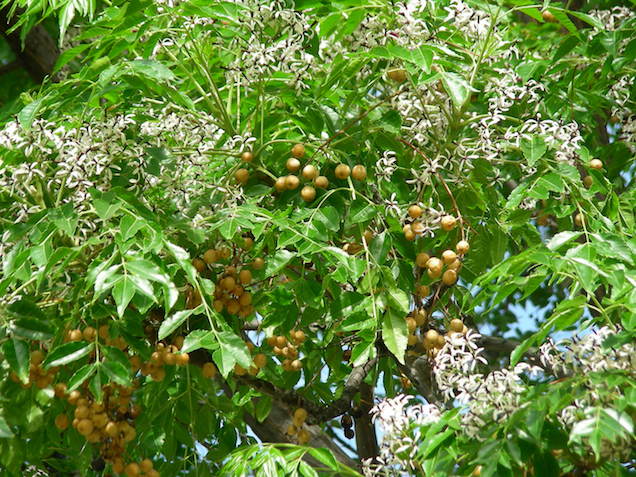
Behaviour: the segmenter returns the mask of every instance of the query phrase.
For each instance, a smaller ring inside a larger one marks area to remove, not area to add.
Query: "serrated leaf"
[[[200,313],[202,310],[201,306],[194,309],[178,311],[168,318],[163,321],[159,329],[158,335],[158,339],[161,340],[173,333],[186,319],[194,313]]]
[[[547,150],[547,147],[542,137],[535,135],[530,138],[525,138],[525,137],[521,140],[520,147],[523,154],[527,161],[529,167],[533,167],[540,158],[544,155]]]
[[[75,372],[71,377],[67,383],[68,387],[68,392],[72,391],[76,389],[80,386],[95,372],[96,368],[96,363],[91,363],[85,365]]]
[[[27,343],[19,339],[13,338],[7,340],[2,346],[3,355],[9,364],[12,370],[20,379],[23,383],[27,382],[29,374],[30,355]]]
[[[77,342],[71,342],[63,344],[53,349],[47,356],[43,363],[47,368],[64,365],[82,358],[90,353],[94,348],[94,343],[87,343],[83,341],[79,341]]]
[[[227,331],[221,331],[218,336],[218,342],[219,348],[214,352],[213,357],[216,364],[223,377],[227,377],[237,363],[247,370],[252,364],[249,352],[244,342],[238,336],[231,332]]]
[[[200,348],[211,349],[215,349],[218,347],[218,343],[213,332],[208,330],[194,330],[186,336],[181,351],[185,353],[193,351]]]
[[[389,308],[384,315],[382,323],[382,337],[384,342],[387,347],[394,355],[400,363],[404,363],[404,356],[406,349],[408,332],[405,315],[402,313]]]
[[[462,107],[468,99],[470,95],[471,87],[464,77],[454,72],[444,72],[442,75],[442,81],[445,89],[449,95],[454,105],[458,108]]]

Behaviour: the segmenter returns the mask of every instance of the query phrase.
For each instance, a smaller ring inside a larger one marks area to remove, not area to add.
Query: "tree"
[[[44,21],[62,51],[48,81],[4,106],[0,142],[1,257],[0,298],[0,466],[7,475],[498,475],[633,475],[634,467],[636,285],[634,59],[634,10],[611,2],[424,2],[281,0],[113,2],[11,2],[14,33]]]

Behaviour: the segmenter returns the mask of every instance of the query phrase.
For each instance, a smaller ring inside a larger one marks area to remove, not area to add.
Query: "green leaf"
[[[281,250],[277,250],[273,256],[267,260],[266,264],[265,273],[265,277],[271,277],[279,272],[293,259],[296,254],[293,252],[283,249]]]
[[[228,378],[227,377],[237,363],[247,370],[252,364],[249,352],[245,344],[241,338],[229,331],[221,331],[218,336],[218,342],[219,348],[214,352],[213,357],[216,364],[224,378]]]
[[[53,331],[50,326],[42,321],[35,319],[22,318],[13,321],[10,327],[10,331],[14,336],[26,338],[33,340],[47,340],[53,336]]]
[[[7,340],[2,346],[3,355],[12,369],[24,384],[28,381],[29,371],[30,356],[28,346],[26,342],[19,339],[13,338]]]
[[[565,244],[579,237],[583,233],[578,231],[565,231],[559,233],[555,235],[546,243],[546,247],[550,250],[555,251]]]
[[[410,305],[409,298],[408,294],[404,291],[400,289],[391,287],[387,289],[385,293],[387,301],[390,307],[397,311],[404,313],[406,315],[410,310]]]
[[[95,372],[96,368],[96,363],[91,363],[85,365],[78,370],[72,375],[67,384],[68,388],[68,392],[75,390],[79,387]]]
[[[545,142],[541,136],[534,135],[529,139],[524,137],[521,141],[520,147],[530,167],[534,166],[538,160],[544,155],[547,149]]]
[[[349,224],[355,224],[368,221],[377,216],[377,211],[375,206],[367,203],[366,201],[358,200],[352,203],[350,213],[348,218]]]
[[[404,363],[404,356],[407,345],[407,338],[408,332],[405,315],[402,313],[389,308],[385,314],[382,323],[382,337],[384,342],[387,347],[394,355],[400,363]]]
[[[339,469],[338,463],[332,453],[328,449],[324,448],[310,448],[309,453],[317,460],[328,467],[330,469],[335,471]]]
[[[131,381],[130,378],[129,368],[118,361],[107,360],[103,362],[101,368],[108,377],[114,382],[120,385],[125,386],[129,386]]]
[[[159,329],[158,335],[158,339],[161,340],[173,333],[187,318],[193,314],[197,314],[202,312],[202,305],[194,309],[178,311],[168,318],[163,321]]]
[[[124,313],[135,293],[136,288],[131,278],[127,275],[123,275],[116,282],[112,292],[113,297],[117,306],[117,312],[120,318],[123,317]]]
[[[455,106],[458,108],[462,107],[468,99],[470,95],[471,88],[469,84],[465,79],[465,78],[458,74],[453,72],[442,72],[442,80],[444,87],[449,95]]]
[[[77,342],[71,342],[63,344],[53,349],[47,356],[43,363],[47,368],[64,365],[82,358],[90,353],[94,348],[94,343],[87,343],[83,341],[79,341]]]
[[[271,397],[267,395],[263,395],[256,403],[255,408],[255,416],[258,421],[262,422],[266,419],[269,414],[271,410],[273,401]]]
[[[185,353],[193,351],[200,348],[211,349],[215,349],[219,346],[213,332],[208,330],[195,330],[186,335],[181,351]]]
[[[134,72],[142,74],[150,78],[160,81],[167,81],[175,79],[174,73],[166,66],[160,62],[155,60],[142,59],[138,60],[130,61],[129,65]]]
[[[26,131],[30,130],[31,125],[40,109],[44,100],[46,97],[44,96],[33,101],[27,105],[18,113],[17,117],[20,124]]]
[[[14,437],[14,434],[8,425],[4,417],[0,416],[0,438],[10,438]]]

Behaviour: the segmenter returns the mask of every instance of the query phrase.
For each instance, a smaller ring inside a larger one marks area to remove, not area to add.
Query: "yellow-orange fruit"
[[[601,160],[597,159],[592,159],[589,164],[590,168],[597,170],[599,170],[603,168],[603,163]]]
[[[146,458],[142,460],[139,464],[140,468],[143,472],[150,472],[153,468],[153,464],[151,460]]]
[[[417,266],[421,268],[425,268],[427,265],[428,260],[429,261],[430,257],[427,253],[421,252],[416,255],[416,257],[415,262]]]
[[[65,414],[59,414],[55,419],[55,426],[60,430],[64,430],[68,427],[69,421],[68,416]]]
[[[343,180],[343,179],[347,179],[349,176],[351,171],[349,166],[345,164],[339,164],[335,169],[335,174],[336,178]]]
[[[218,260],[218,256],[216,250],[214,249],[208,249],[203,255],[203,261],[208,264],[210,264],[214,263]]]
[[[82,340],[83,336],[81,331],[78,329],[74,329],[69,332],[69,337],[70,341],[78,341]]]
[[[302,175],[304,179],[309,180],[313,180],[318,177],[318,169],[313,165],[306,165],[302,170]]]
[[[142,473],[138,464],[133,462],[134,463],[129,463],[125,468],[125,475],[128,477],[137,477]]]
[[[403,83],[407,78],[407,74],[405,70],[403,69],[392,69],[387,72],[387,74],[388,78],[397,83]]]
[[[299,160],[295,158],[289,158],[286,162],[286,166],[287,170],[291,172],[295,172],[299,170],[300,166],[301,165]]]
[[[544,10],[543,12],[542,10],[542,18],[544,21],[553,23],[557,21],[555,16],[549,11],[548,10]]]
[[[446,215],[441,218],[441,220],[440,224],[443,230],[448,231],[452,230],[455,227],[456,223],[456,218],[450,215]]]
[[[239,275],[239,279],[242,284],[249,284],[252,280],[252,275],[250,271],[246,269],[244,269],[240,271]]]
[[[283,336],[278,336],[276,339],[276,347],[277,345],[280,349],[281,348],[285,347],[287,343],[287,339]]]
[[[233,290],[236,286],[236,282],[234,278],[230,276],[227,276],[221,280],[221,287],[226,290],[229,291]]]
[[[593,182],[594,182],[592,177],[588,175],[583,178],[583,183],[586,188],[590,188],[593,184]]]
[[[203,365],[202,369],[202,373],[205,378],[212,378],[216,375],[217,371],[215,366],[213,363],[209,362]]]
[[[308,415],[307,411],[303,408],[298,408],[294,411],[293,418],[303,423],[306,419]]]
[[[252,267],[257,270],[259,270],[263,268],[265,264],[264,259],[257,256],[252,263]]]
[[[451,320],[449,325],[449,329],[454,332],[462,332],[464,327],[464,325],[462,321],[456,318]]]
[[[274,186],[277,191],[281,192],[287,189],[286,182],[286,177],[284,176],[282,177],[278,177],[275,182]]]
[[[410,317],[409,316],[406,320],[407,326],[409,333],[413,333],[417,327],[417,324],[414,318]]]
[[[368,244],[370,244],[374,237],[374,235],[372,231],[368,229],[364,231],[363,236],[364,241]]]
[[[300,360],[296,359],[291,362],[290,366],[293,371],[300,371],[302,368],[302,363]]]
[[[252,300],[252,295],[248,292],[244,292],[246,293],[241,294],[238,300],[239,304],[241,307],[245,307],[251,304]]]
[[[239,183],[243,184],[247,183],[247,182],[249,178],[249,172],[248,170],[244,168],[239,168],[235,173],[235,178]]]
[[[93,432],[94,427],[92,421],[89,419],[80,419],[77,425],[77,428],[78,432],[84,436],[88,436],[89,434]]]
[[[574,218],[574,222],[577,227],[582,227],[584,223],[584,218],[582,214],[581,213],[577,213]]]
[[[444,263],[444,264],[449,264],[455,261],[457,257],[457,255],[454,251],[450,250],[445,250],[442,254],[442,259]]]
[[[421,207],[417,205],[413,204],[415,205],[411,205],[408,209],[408,214],[411,218],[416,219],[420,217],[421,217],[422,213],[423,212]]]
[[[190,359],[188,353],[179,353],[175,355],[176,359],[176,364],[180,366],[184,366],[188,364]]]
[[[264,368],[267,362],[267,356],[263,353],[259,353],[255,355],[253,359],[254,363],[258,368]]]
[[[252,162],[254,157],[252,152],[248,151],[244,151],[241,155],[241,159],[243,162],[250,163]]]
[[[315,186],[319,188],[325,189],[328,187],[329,183],[328,178],[324,176],[318,176],[314,181]]]
[[[430,291],[430,288],[426,285],[419,285],[416,289],[416,293],[418,297],[423,298],[424,298],[429,295]]]
[[[416,310],[413,312],[413,316],[415,320],[417,326],[419,327],[423,326],[426,322],[427,320],[427,316],[425,311],[423,310]]]
[[[413,346],[417,344],[418,340],[417,336],[413,335],[414,334],[409,334],[407,337],[407,345],[409,346]]]
[[[247,372],[247,370],[238,364],[235,364],[234,371],[235,374],[239,376],[244,376]]]
[[[354,166],[351,172],[352,178],[359,181],[363,181],[367,178],[367,174],[366,167],[362,165],[359,164]]]
[[[291,154],[296,158],[300,158],[304,157],[305,153],[305,148],[303,144],[302,143],[298,143],[293,146],[291,150]]]
[[[463,255],[467,253],[468,252],[470,248],[469,243],[465,240],[460,240],[456,245],[456,252],[461,255]]]
[[[287,190],[292,190],[296,189],[299,185],[300,181],[298,177],[294,175],[287,175],[285,179],[285,185]]]
[[[448,265],[448,269],[453,270],[457,272],[461,269],[462,265],[462,263],[458,258]]]
[[[309,433],[306,429],[302,429],[298,432],[297,439],[299,444],[302,445],[306,444],[310,441],[311,437]]]
[[[316,191],[313,187],[309,186],[304,186],[301,191],[301,196],[304,201],[309,202],[313,201],[314,200],[316,195]]]
[[[455,270],[451,270],[449,269],[444,272],[442,277],[442,281],[445,285],[449,286],[454,284],[457,280],[457,273]]]
[[[442,261],[438,258],[434,257],[430,257],[426,264],[426,265],[429,270],[429,271],[433,271],[434,273],[441,272],[443,265]]]
[[[118,427],[116,423],[112,421],[111,421],[106,424],[104,431],[107,435],[111,437],[115,437],[118,433]]]
[[[204,261],[198,258],[194,258],[192,261],[192,264],[197,271],[197,272],[201,273],[206,269],[206,265]]]
[[[424,344],[427,349],[430,349],[436,346],[437,340],[440,335],[439,334],[436,330],[428,330],[424,336]]]

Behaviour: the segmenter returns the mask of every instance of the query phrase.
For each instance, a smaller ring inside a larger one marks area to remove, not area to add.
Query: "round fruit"
[[[408,209],[408,214],[411,218],[416,219],[420,217],[421,217],[422,213],[423,212],[421,207],[417,205],[411,205]]]
[[[366,167],[358,164],[354,166],[351,172],[352,177],[356,180],[360,181],[364,181],[366,179],[367,175]]]
[[[445,271],[442,277],[442,281],[445,285],[450,286],[457,282],[457,272],[454,270],[450,270],[450,269]]]
[[[307,444],[310,440],[311,439],[311,435],[309,433],[306,429],[301,429],[298,434],[297,439],[298,439],[298,443],[301,445]]]
[[[355,434],[352,428],[347,428],[345,429],[344,430],[344,436],[348,439],[353,439]]]
[[[84,436],[87,436],[93,432],[94,427],[92,421],[89,419],[82,419],[77,423],[77,428],[78,432]]]
[[[451,331],[456,332],[462,332],[464,325],[462,321],[458,319],[452,319],[450,322],[449,327]]]
[[[302,172],[302,176],[307,180],[312,180],[318,177],[318,170],[315,166],[311,165],[307,165],[303,168]]]
[[[403,69],[394,69],[389,71],[388,70],[387,75],[391,80],[396,82],[399,83],[403,83],[407,78],[407,74],[405,70]]]
[[[60,430],[65,430],[68,426],[69,422],[68,418],[66,414],[59,414],[55,419],[55,426]]]
[[[417,336],[413,335],[414,334],[409,334],[407,337],[407,345],[410,346],[414,346],[417,344],[418,340]]]
[[[301,191],[301,196],[304,201],[309,202],[313,201],[315,199],[316,195],[316,191],[313,187],[309,186],[304,186]]]
[[[202,373],[205,378],[213,378],[216,374],[216,368],[214,364],[210,362],[203,364],[202,371]]]
[[[413,222],[411,225],[412,231],[417,235],[424,233],[425,227],[423,223],[421,222]]]
[[[278,177],[275,182],[274,186],[277,191],[280,192],[286,190],[286,177]]]
[[[297,330],[296,332],[292,332],[292,334],[294,341],[298,344],[300,344],[304,342],[306,338],[306,337],[305,333],[301,330]]]
[[[125,468],[125,475],[128,477],[135,477],[139,476],[141,472],[140,468],[138,464],[133,462],[134,463],[129,463]]]
[[[216,262],[218,258],[217,253],[215,249],[209,249],[204,253],[203,257],[203,261],[208,264],[211,264]]]
[[[252,162],[254,157],[252,152],[248,151],[246,151],[241,154],[241,160],[247,163],[251,163]]]
[[[593,179],[592,177],[588,175],[583,178],[583,183],[586,188],[590,188],[593,184]]]
[[[283,348],[287,345],[287,339],[283,336],[278,336],[276,339],[276,346],[277,346],[282,349]]]
[[[430,291],[430,288],[426,285],[418,285],[416,289],[416,293],[418,297],[423,298],[424,298],[429,295]]]
[[[457,256],[455,252],[451,250],[445,250],[442,254],[442,259],[444,263],[444,264],[448,264],[452,263],[456,260]]]
[[[252,275],[250,271],[246,269],[243,269],[239,274],[239,278],[240,282],[244,285],[249,284],[252,280]]]
[[[243,247],[245,250],[249,250],[253,247],[254,243],[254,240],[250,237],[244,237],[243,240]]]
[[[436,330],[431,330],[427,331],[424,337],[424,344],[427,349],[430,349],[436,346],[437,340],[440,335],[439,334]]]
[[[430,257],[427,253],[421,252],[416,255],[416,257],[415,262],[418,267],[423,268],[427,266],[427,262],[429,261]]]
[[[301,361],[297,359],[296,359],[292,361],[290,366],[293,371],[299,371],[302,369],[302,365],[303,366]]]
[[[236,285],[236,282],[234,278],[230,276],[226,277],[221,280],[221,287],[226,290],[230,291],[234,289]]]
[[[466,254],[469,250],[470,248],[469,243],[465,240],[460,240],[456,245],[456,250],[458,254],[462,255]]]
[[[307,411],[303,408],[297,408],[294,412],[293,418],[301,422],[305,421],[308,415]]]
[[[601,160],[597,159],[592,159],[589,164],[589,166],[593,169],[599,170],[603,168],[603,163]]]
[[[438,258],[435,257],[431,257],[426,263],[427,268],[435,273],[437,272],[441,272],[443,265],[442,261]]]
[[[294,175],[287,175],[285,179],[285,185],[287,190],[292,190],[296,189],[299,185],[300,181],[298,177]]]
[[[349,176],[351,171],[349,166],[345,164],[339,164],[335,169],[335,177],[341,180],[347,179]]]
[[[235,173],[235,178],[239,183],[243,184],[247,183],[247,182],[249,178],[249,172],[248,170],[244,168],[239,168]]]
[[[461,269],[462,263],[459,259],[456,259],[456,260],[449,264],[448,265],[448,269],[453,270],[457,272]]]
[[[441,226],[443,230],[448,231],[452,230],[455,227],[456,223],[456,218],[450,215],[446,215],[441,218]]]
[[[296,158],[302,158],[305,154],[305,148],[303,144],[302,143],[298,143],[293,146],[291,152],[292,156]]]
[[[265,264],[264,259],[257,256],[252,263],[252,267],[257,270],[259,270],[263,268]]]
[[[187,353],[180,353],[176,354],[176,364],[182,366],[187,365],[189,362],[189,354]]]
[[[295,158],[289,158],[286,162],[286,166],[287,170],[291,172],[295,172],[299,170],[300,166],[301,165],[299,160]]]
[[[550,11],[546,10],[545,10],[543,11],[542,12],[542,17],[544,21],[549,22],[556,22],[556,18]]]
[[[577,227],[582,227],[584,223],[584,218],[582,214],[581,213],[577,213],[574,218],[574,222]]]
[[[426,323],[427,319],[426,311],[422,309],[418,310],[413,311],[413,316],[416,322],[416,325],[419,327],[423,326]]]
[[[150,472],[153,468],[153,464],[151,460],[146,458],[140,462],[140,469],[144,472]]]
[[[329,183],[327,177],[323,176],[318,176],[314,181],[315,186],[319,188],[325,189],[328,187]]]
[[[417,327],[417,324],[414,318],[410,317],[409,316],[406,320],[407,326],[409,333],[413,333]]]
[[[267,362],[267,356],[263,353],[259,353],[254,356],[253,360],[255,365],[259,368],[264,368]]]
[[[206,268],[206,263],[202,260],[198,258],[195,258],[192,260],[192,264],[199,273],[202,273]]]
[[[341,423],[344,429],[353,427],[353,422],[352,417],[348,414],[344,414],[341,419]]]

